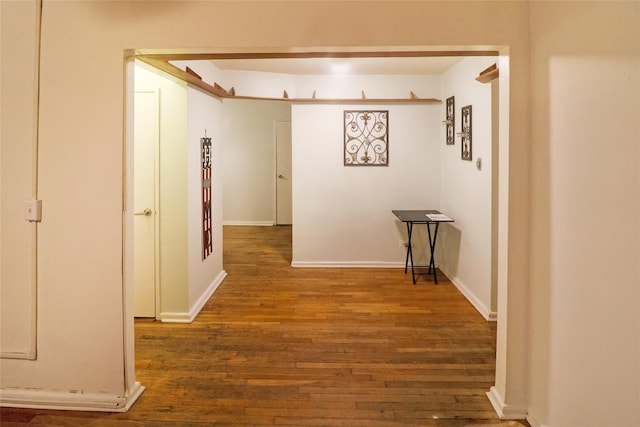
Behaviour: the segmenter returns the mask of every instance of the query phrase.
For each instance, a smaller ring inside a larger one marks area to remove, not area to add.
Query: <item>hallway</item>
[[[486,322],[442,274],[438,286],[427,276],[421,276],[416,285],[399,269],[291,269],[291,226],[257,227],[224,226],[224,261],[228,276],[192,324],[167,324],[141,320],[136,322],[136,377],[147,389],[129,412],[123,414],[2,409],[2,425],[128,426],[283,425],[306,426],[384,426],[411,425],[449,427],[476,426],[522,426],[526,423],[499,421],[485,394],[494,382],[495,358],[495,324]]]

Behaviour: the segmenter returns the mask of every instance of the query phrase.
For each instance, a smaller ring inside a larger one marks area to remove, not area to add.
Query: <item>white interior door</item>
[[[291,121],[276,121],[276,224],[281,225],[285,225],[292,224],[292,179],[291,148]]]
[[[134,317],[156,317],[157,276],[156,271],[156,166],[157,150],[159,143],[159,108],[157,92],[136,92],[134,106],[134,240]]]

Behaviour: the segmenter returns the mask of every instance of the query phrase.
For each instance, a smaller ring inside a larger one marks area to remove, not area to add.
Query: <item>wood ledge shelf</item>
[[[232,99],[261,100],[274,101],[283,101],[293,103],[307,103],[330,104],[335,104],[370,103],[370,104],[377,103],[408,104],[442,104],[441,100],[433,98],[312,98],[290,98],[286,97],[280,98],[247,96],[222,96],[219,98]]]
[[[482,71],[480,73],[475,79],[479,82],[483,83],[487,83],[498,78],[499,76],[499,69],[497,68],[497,64],[494,64]]]
[[[376,103],[383,104],[442,104],[441,100],[433,98],[419,98],[411,91],[409,98],[367,98],[363,92],[361,98],[316,98],[314,93],[311,98],[289,98],[285,90],[282,98],[268,97],[244,96],[239,96],[235,94],[235,88],[232,88],[228,91],[216,83],[212,85],[204,81],[199,75],[189,68],[185,71],[177,67],[165,60],[159,59],[149,56],[137,56],[138,59],[179,79],[195,86],[215,97],[219,99],[237,99],[254,100],[281,101],[293,103],[342,104],[348,104],[365,103],[372,104]]]

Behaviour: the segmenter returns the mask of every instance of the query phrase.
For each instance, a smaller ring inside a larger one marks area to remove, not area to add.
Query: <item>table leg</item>
[[[432,237],[430,223],[427,223],[428,234],[429,240],[430,254],[430,258],[428,270],[428,273],[432,273],[434,278],[434,283],[437,284],[437,279],[435,263],[434,255],[438,229],[439,227],[439,222],[436,222],[434,232]]]
[[[410,250],[411,233],[412,231],[410,226],[408,222],[406,223],[408,239],[406,256],[404,273],[406,274],[407,272],[408,265],[411,249]]]
[[[413,222],[407,222],[408,239],[407,246],[407,255],[405,265],[405,274],[407,271],[407,264],[410,260],[411,266],[412,278],[413,284],[416,284],[414,265],[412,250],[412,236]]]

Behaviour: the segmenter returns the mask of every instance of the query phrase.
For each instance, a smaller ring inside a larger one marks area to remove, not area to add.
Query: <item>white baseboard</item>
[[[222,270],[218,275],[212,282],[191,309],[189,314],[190,322],[194,320],[207,302],[227,276],[226,270]]]
[[[186,312],[161,312],[159,316],[159,320],[164,323],[191,323],[191,318],[190,313]]]
[[[292,261],[291,266],[301,268],[404,268],[404,262],[389,262],[367,261]]]
[[[522,420],[527,418],[527,412],[526,408],[518,407],[513,406],[505,404],[503,400],[494,385],[486,394],[489,400],[500,419],[513,420]]]
[[[488,321],[497,321],[497,312],[490,310],[483,302],[479,300],[471,290],[462,283],[459,278],[455,277],[455,275],[451,274],[444,268],[440,268],[441,270],[447,277],[483,317]]]
[[[0,406],[5,407],[40,409],[108,412],[126,412],[133,404],[145,389],[139,382],[135,382],[132,388],[121,396],[102,393],[68,392],[53,390],[21,389],[14,389],[10,388],[0,389]]]
[[[234,226],[273,226],[275,225],[273,221],[223,221],[223,226],[227,225]]]
[[[527,415],[526,419],[528,423],[529,423],[531,427],[545,427],[545,425],[541,423],[533,417],[531,415]]]
[[[206,303],[226,277],[227,275],[226,271],[222,270],[196,302],[189,312],[161,312],[159,318],[164,323],[190,323],[194,320]]]

